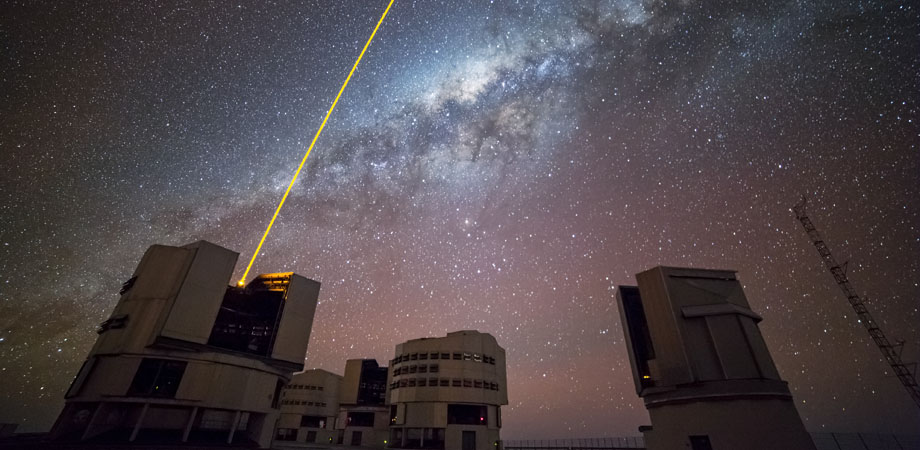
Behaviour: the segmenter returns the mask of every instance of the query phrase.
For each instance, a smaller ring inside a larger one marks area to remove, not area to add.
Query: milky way
[[[252,272],[294,271],[323,283],[305,366],[341,372],[346,358],[391,359],[397,342],[467,328],[492,333],[507,350],[510,405],[503,409],[504,438],[633,436],[649,420],[634,390],[614,296],[615,285],[634,283],[633,274],[658,264],[737,269],[781,374],[788,381],[806,425],[812,431],[913,432],[920,415],[841,296],[789,208],[805,193],[818,224],[889,336],[906,340],[905,360],[920,356],[920,200],[920,117],[920,21],[915,4],[893,1],[745,1],[651,0],[442,2],[397,0],[326,127]],[[0,13],[0,420],[28,430],[47,429],[60,409],[64,393],[117,299],[118,289],[151,243],[179,245],[203,238],[240,252],[238,278],[318,125],[387,2],[383,1],[288,3],[246,2],[13,2]]]

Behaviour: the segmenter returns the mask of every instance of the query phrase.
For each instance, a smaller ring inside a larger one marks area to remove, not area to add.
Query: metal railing
[[[639,436],[623,437],[587,438],[560,439],[538,440],[511,440],[501,441],[501,448],[504,450],[609,450],[632,449],[644,449],[645,445],[643,437]]]
[[[900,435],[869,433],[810,433],[817,449],[818,450],[920,450],[920,435]]]
[[[920,435],[901,435],[870,433],[810,433],[817,450],[920,450]],[[624,437],[586,438],[531,440],[505,440],[500,442],[502,450],[603,450],[646,449],[644,439],[640,436]]]

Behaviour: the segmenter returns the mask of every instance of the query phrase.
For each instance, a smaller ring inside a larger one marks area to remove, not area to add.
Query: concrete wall
[[[769,399],[740,399],[725,401],[692,402],[649,409],[653,429],[644,433],[647,450],[690,449],[689,435],[709,435],[713,450],[814,450],[814,445],[810,436],[805,430],[791,400]]]
[[[328,444],[330,438],[335,438],[335,423],[339,409],[338,392],[341,384],[342,376],[320,369],[314,369],[295,374],[282,392],[281,416],[276,428],[297,429],[296,442],[307,442],[307,435],[311,431],[316,432],[316,438],[313,442],[320,444]],[[301,426],[301,420],[303,416],[325,417],[325,423],[323,428]],[[322,390],[317,389],[322,386]]]
[[[498,429],[491,429],[479,426],[459,425],[453,425],[448,427],[445,433],[445,450],[462,450],[462,435],[464,431],[470,431],[475,432],[476,442],[476,450],[493,450],[497,448],[494,443],[500,439]]]
[[[384,441],[388,439],[389,435],[389,406],[384,405],[376,406],[365,406],[341,405],[335,424],[336,430],[340,433],[344,433],[344,445],[352,445],[353,432],[358,431],[362,433],[362,442],[360,446],[382,448],[384,445]],[[348,424],[347,418],[348,412],[368,412],[374,414],[374,427],[354,426]]]
[[[208,359],[208,353],[196,355],[201,360],[193,360],[177,358],[171,354],[149,353],[145,355],[101,356],[95,357],[91,375],[79,386],[75,386],[74,397],[80,401],[104,401],[111,397],[126,397],[141,361],[146,357],[151,358],[173,359],[187,361],[187,365],[174,398],[157,400],[162,403],[195,405],[204,400],[208,407],[259,412],[271,412],[274,395],[274,391],[277,380],[286,379],[285,374],[265,365],[254,367],[251,361],[240,358],[240,365],[227,364],[225,355],[214,355],[214,359],[224,360],[219,363]]]
[[[168,298],[166,307],[169,311],[159,332],[160,336],[206,345],[239,254],[205,241],[200,241],[183,247],[194,251],[194,255],[177,294]],[[150,275],[153,271],[145,271],[144,276]],[[165,268],[157,267],[156,273]]]
[[[339,391],[339,404],[357,404],[363,359],[351,359],[346,361],[345,369]]]
[[[311,331],[321,283],[291,273],[283,308],[283,315],[278,329],[272,354],[273,358],[294,363],[303,366],[304,360]]]
[[[472,331],[450,332],[446,337],[416,339],[396,346],[396,356],[408,356],[415,354],[425,354],[429,359],[404,361],[390,364],[388,403],[419,402],[433,402],[469,403],[500,405],[508,404],[508,392],[505,359],[505,351],[491,335]],[[498,391],[483,389],[450,386],[446,387],[407,387],[393,388],[392,383],[411,378],[430,378],[447,379],[485,380],[498,383]],[[393,375],[395,369],[419,365],[438,366],[438,373],[422,373]],[[455,353],[463,355],[487,355],[495,358],[495,364],[452,358]],[[432,352],[439,355],[437,360],[429,358]],[[443,353],[451,354],[450,359],[441,359]]]

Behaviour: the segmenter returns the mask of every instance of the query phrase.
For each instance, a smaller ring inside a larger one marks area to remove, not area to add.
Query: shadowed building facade
[[[317,282],[292,273],[262,274],[243,287],[228,286],[239,254],[202,240],[182,247],[155,245],[147,250],[131,278],[124,285],[114,312],[98,329],[99,337],[65,396],[66,404],[52,430],[52,437],[61,440],[211,442],[252,442],[267,448],[279,413],[280,393],[294,371],[302,370],[320,286]]]
[[[617,297],[637,393],[643,398],[653,426],[642,428],[648,450],[690,449],[695,450],[781,450],[814,450],[814,444],[802,424],[786,382],[781,379],[757,325],[762,318],[751,310],[734,271],[657,267],[636,275],[638,287],[618,286]]]
[[[339,395],[340,408],[336,423],[337,444],[382,448],[386,443],[389,429],[388,410],[386,403],[386,394],[388,367],[379,366],[375,359],[352,359],[347,361]]]
[[[394,448],[461,450],[492,450],[500,440],[501,416],[500,406],[508,404],[506,380],[505,351],[491,335],[474,331],[456,331],[444,337],[416,339],[397,345],[388,380],[388,395],[390,407],[390,436],[388,446]]]
[[[282,391],[281,414],[276,435],[276,440],[315,444],[335,444],[379,448],[385,447],[389,431],[389,410],[386,404],[387,367],[380,367],[375,359],[352,359],[346,361],[344,377],[321,369],[308,370],[294,375],[290,382]]]
[[[314,369],[294,374],[289,383],[282,391],[281,413],[276,434],[276,440],[312,443],[333,444],[335,436],[335,423],[339,410],[339,390],[344,377],[321,369]]]

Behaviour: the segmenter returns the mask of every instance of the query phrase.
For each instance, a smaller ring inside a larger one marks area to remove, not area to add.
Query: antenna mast
[[[807,199],[803,196],[802,201],[792,208],[797,218],[801,223],[818,251],[826,267],[831,273],[870,336],[881,351],[893,371],[907,390],[916,404],[920,408],[920,387],[917,382],[916,376],[901,359],[904,340],[892,345],[869,312],[862,298],[855,292],[846,275],[846,262],[842,265],[838,264],[825,243],[821,235],[806,214],[806,208]],[[916,368],[916,363],[909,365]]]

